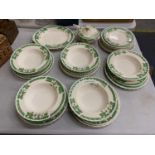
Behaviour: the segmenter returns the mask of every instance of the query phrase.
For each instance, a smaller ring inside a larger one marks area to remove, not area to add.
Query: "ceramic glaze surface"
[[[70,47],[69,51],[67,55],[66,60],[70,66],[75,67],[83,68],[89,66],[93,60],[93,58],[91,54],[88,49],[82,47],[77,45],[77,46]]]
[[[116,69],[117,70],[122,74],[127,77],[129,77],[139,73],[140,72],[142,67],[141,68],[141,63],[134,57],[130,55],[120,55],[118,56],[113,58],[111,61],[115,67]]]
[[[106,34],[106,35],[109,39],[111,42],[121,45],[126,45],[128,43],[128,39],[125,31],[119,29],[115,31],[112,31]]]
[[[63,44],[65,42],[71,37],[68,33],[61,30],[59,30],[56,28],[48,28],[48,31],[44,31],[46,32],[40,34],[40,38],[39,41],[42,45],[46,45],[46,44],[55,46],[59,44]]]
[[[31,111],[35,113],[42,113],[48,111],[48,109],[52,109],[53,105],[54,107],[57,101],[58,95],[55,88],[48,84],[49,83],[43,82],[45,83],[39,83],[31,86],[28,90],[24,97],[23,102],[23,104],[21,104],[23,111]]]
[[[82,35],[83,33],[83,36],[87,37],[91,37],[97,35],[98,33],[97,29],[93,27],[89,26],[85,27],[79,29],[81,30],[79,30]]]
[[[17,58],[15,62],[16,67],[20,68],[31,69],[41,66],[44,60],[44,56],[42,52],[41,53],[41,49],[39,49],[39,47],[32,46],[28,46],[28,47],[23,48],[21,53],[20,54]]]
[[[82,111],[88,115],[91,115],[93,113],[98,113],[103,109],[105,108],[108,102],[108,96],[104,89],[99,86],[94,85],[90,84],[86,84],[82,86],[75,91],[77,91],[76,94],[76,101],[77,103],[80,107]]]

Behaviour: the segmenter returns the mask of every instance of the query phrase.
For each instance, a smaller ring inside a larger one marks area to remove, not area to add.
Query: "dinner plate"
[[[68,70],[80,73],[85,72],[91,71],[92,69],[96,68],[96,67],[100,61],[100,59],[98,53],[95,48],[94,48],[88,44],[82,43],[74,43],[69,45],[61,52],[60,57],[61,62]]]
[[[50,56],[49,50],[45,47],[39,45],[33,44],[27,44],[15,50],[11,56],[10,61],[10,65],[13,70],[18,73],[23,74],[34,74],[39,72],[43,70],[47,67]],[[51,54],[51,61],[53,61],[53,58]]]
[[[17,113],[24,119],[29,121],[38,122],[36,121],[40,122],[43,121],[48,120],[54,116],[54,115],[64,103],[66,100],[66,90],[62,83],[59,81],[51,77],[47,76],[41,76],[32,79],[25,83],[19,90],[16,96],[15,103]]]
[[[101,37],[102,41],[108,44],[109,46],[114,47],[129,47],[131,43],[135,42],[134,41],[134,37],[133,33],[129,30],[121,27],[107,27],[109,28],[105,28],[101,33]]]
[[[113,52],[109,55],[107,59],[107,63],[109,70],[113,73],[118,77],[122,79],[129,80],[135,80],[144,78],[148,73],[149,71],[149,65],[146,59],[141,55],[135,52],[131,51],[129,51],[124,49],[122,50],[118,50]]]
[[[33,38],[32,38],[35,43],[48,47],[51,50],[56,50],[63,49],[64,47],[72,42],[73,42],[74,38],[75,38],[74,34],[71,29],[61,26],[55,25],[54,25],[48,25],[38,30],[33,36]]]
[[[146,77],[145,81],[143,81],[140,85],[130,86],[129,85],[127,86],[121,83],[121,84],[112,77],[110,76],[106,70],[105,68],[104,72],[105,70],[105,74],[108,79],[115,85],[123,89],[128,90],[136,90],[141,88],[145,86],[147,83],[149,79],[149,76]]]
[[[96,78],[92,78],[86,77],[88,78],[83,78],[75,82],[71,87],[69,91],[68,96],[69,105],[74,114],[81,119],[84,120],[91,122],[96,122],[106,120],[107,118],[110,114],[115,109],[118,97],[117,93],[114,90],[107,82],[101,79]]]

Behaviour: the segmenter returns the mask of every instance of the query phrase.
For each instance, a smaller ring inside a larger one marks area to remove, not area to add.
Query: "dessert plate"
[[[127,29],[119,27],[109,27],[105,29],[101,32],[101,39],[105,42],[112,47],[114,46],[114,47],[118,46],[119,47],[127,47],[133,42],[134,38],[134,36],[132,32]]]
[[[82,43],[75,43],[68,45],[61,53],[60,58],[61,62],[65,68],[66,68],[71,71],[78,72],[83,73],[81,72],[86,72],[90,71],[95,68],[99,63],[100,61],[99,56],[97,52],[93,47],[88,44]]]
[[[147,61],[143,56],[138,54],[138,53],[133,52],[123,49],[125,50],[119,50],[115,51],[108,56],[107,61],[107,65],[109,70],[118,77],[122,79],[129,80],[135,80],[144,78],[148,73],[149,71],[149,65]]]
[[[117,104],[117,101],[118,97],[116,93],[112,87],[106,82],[103,80],[96,78],[90,78],[86,77],[88,78],[83,78],[75,82],[71,87],[69,91],[68,98],[70,107],[74,114],[81,119],[86,121],[93,122],[106,120],[111,113],[112,112],[113,112]]]
[[[47,120],[48,120],[53,117],[64,103],[66,100],[66,92],[64,86],[57,80],[51,77],[47,76],[43,76],[35,78],[34,78],[25,83],[19,90],[16,96],[15,104],[17,113],[24,119],[29,121],[38,122],[36,121],[41,122]]]
[[[50,56],[49,50],[45,47],[39,45],[33,44],[27,44],[15,50],[11,56],[10,61],[10,65],[13,70],[18,73],[25,74],[34,74],[39,72],[43,70],[47,67]],[[53,57],[51,55],[51,61],[53,61]]]
[[[71,29],[61,26],[55,25],[54,25],[48,25],[38,30],[33,36],[33,38],[32,38],[35,43],[45,46],[52,50],[56,50],[64,48],[66,45],[72,42],[73,42],[74,38],[75,38],[74,34]]]

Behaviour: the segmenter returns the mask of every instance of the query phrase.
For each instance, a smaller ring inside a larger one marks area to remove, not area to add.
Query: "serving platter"
[[[40,29],[33,35],[32,40],[37,44],[39,44],[45,46],[51,50],[56,50],[63,49],[67,44],[68,46],[68,44],[73,42],[75,37],[74,32],[70,29],[66,27],[55,25],[50,25],[46,26]]]

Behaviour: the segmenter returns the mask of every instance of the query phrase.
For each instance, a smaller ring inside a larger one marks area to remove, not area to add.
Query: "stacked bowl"
[[[149,76],[149,65],[146,59],[141,55],[134,51],[130,51],[126,49],[121,49],[113,52],[108,56],[105,69],[105,74],[110,81],[114,84],[121,88],[129,90],[133,90],[138,89],[142,87],[147,83]]]
[[[16,96],[15,103],[16,111],[19,117],[25,122],[30,125],[39,126],[47,125],[52,123],[62,116],[62,115],[67,107],[67,103],[66,98],[67,100],[66,93],[66,89],[61,82],[51,77],[47,76],[41,76],[32,79],[25,83],[19,90]]]
[[[114,50],[121,49],[132,49],[134,46],[134,34],[129,30],[125,28],[119,27],[107,27],[109,28],[105,28],[101,33],[100,38],[98,42],[101,48],[105,51],[109,53],[113,52]]]
[[[33,44],[27,44],[15,50],[11,56],[10,61],[10,65],[14,73],[19,77],[23,79],[31,79],[31,78],[39,76],[45,74],[49,72],[53,65],[54,60],[52,55],[46,47],[44,46]]]
[[[119,98],[117,94],[113,88],[105,81],[103,79],[86,77],[79,80],[74,83],[71,87],[68,94],[68,100],[71,111],[74,117],[80,122],[88,126],[96,128],[101,127],[108,125],[113,122],[118,115],[120,110],[120,105]]]
[[[61,52],[60,57],[60,67],[64,73],[72,77],[80,78],[81,77],[89,76],[93,74],[97,71],[98,67],[99,67],[100,61],[99,55],[95,48],[88,44],[84,43],[73,43],[69,45]]]

